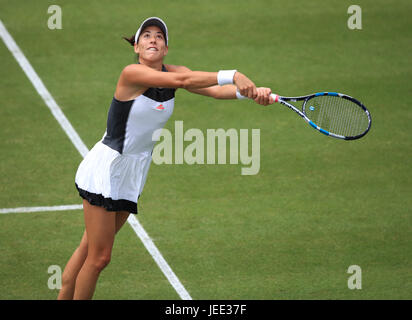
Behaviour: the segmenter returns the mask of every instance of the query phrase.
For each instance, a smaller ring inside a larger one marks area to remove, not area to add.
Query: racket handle
[[[279,95],[275,94],[272,93],[271,96],[273,99],[275,103],[279,101]]]
[[[236,94],[237,99],[248,99],[248,98],[240,94],[240,93],[237,89]],[[271,96],[273,99],[275,103],[279,101],[279,95],[275,94],[272,93]]]

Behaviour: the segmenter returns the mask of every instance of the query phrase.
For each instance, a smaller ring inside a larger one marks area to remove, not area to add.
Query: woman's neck
[[[153,62],[144,60],[140,58],[138,63],[145,65],[153,69],[158,71],[162,71],[163,63],[163,61],[159,61]]]

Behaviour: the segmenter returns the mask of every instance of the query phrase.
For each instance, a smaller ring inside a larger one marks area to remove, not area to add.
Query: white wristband
[[[220,86],[222,86],[228,84],[233,84],[233,80],[234,76],[237,71],[238,70],[220,70],[218,73],[217,77],[217,81]]]

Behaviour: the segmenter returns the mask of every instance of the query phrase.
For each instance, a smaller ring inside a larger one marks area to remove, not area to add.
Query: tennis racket
[[[371,115],[367,108],[360,102],[354,98],[342,93],[330,92],[320,92],[304,96],[294,97],[285,97],[274,94],[270,94],[275,101],[291,109],[303,118],[311,127],[328,136],[345,140],[354,140],[365,136],[371,127]],[[301,110],[288,102],[302,102]],[[247,98],[237,92],[237,97],[241,99]]]

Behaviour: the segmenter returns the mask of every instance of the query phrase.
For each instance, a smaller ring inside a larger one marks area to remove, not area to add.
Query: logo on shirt
[[[154,109],[160,110],[164,110],[166,108],[161,104],[159,105]]]

